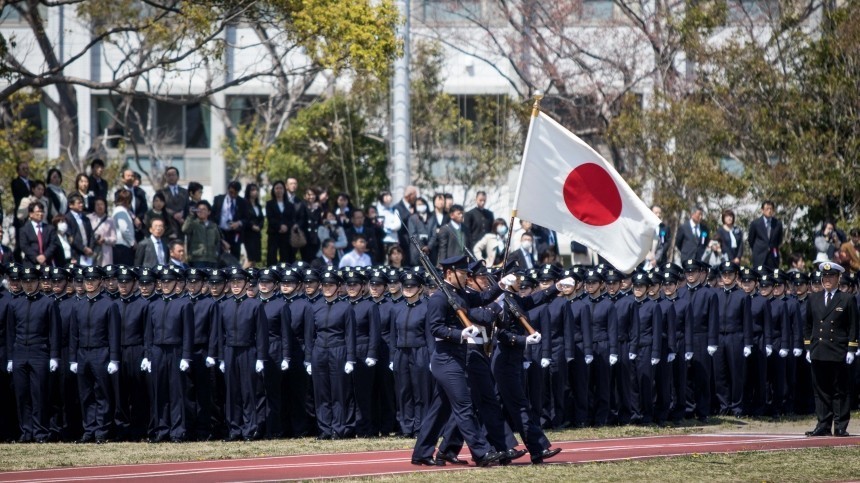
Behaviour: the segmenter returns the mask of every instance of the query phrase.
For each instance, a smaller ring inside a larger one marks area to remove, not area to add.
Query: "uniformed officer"
[[[192,355],[194,314],[189,300],[176,294],[175,289],[177,281],[181,276],[177,269],[164,268],[157,274],[162,295],[151,303],[149,310],[149,316],[145,327],[144,358],[141,363],[141,369],[151,374],[152,394],[152,433],[150,441],[155,443],[167,441],[182,442],[186,437],[184,411],[184,379],[181,373],[189,370]]]
[[[591,403],[591,419],[596,427],[605,426],[608,422],[610,411],[610,368],[618,362],[619,358],[617,315],[615,306],[603,292],[604,284],[604,278],[601,272],[595,267],[586,271],[584,279],[585,289],[588,295],[591,308],[592,332],[594,361],[591,365],[591,373],[588,377],[592,384],[592,391],[594,399]]]
[[[701,421],[705,421],[711,413],[711,397],[712,355],[717,352],[719,321],[719,310],[717,293],[712,289],[704,285],[704,280],[708,272],[708,265],[703,261],[688,259],[683,264],[687,286],[687,312],[685,316],[685,360],[689,363],[688,382],[688,398],[687,411],[694,414]]]
[[[117,397],[115,420],[117,431],[117,438],[121,440],[138,441],[146,437],[150,418],[150,384],[148,373],[139,370],[144,356],[145,327],[148,319],[150,302],[135,291],[135,287],[138,275],[133,268],[122,266],[117,271],[117,285],[119,298],[115,302],[120,312],[120,334],[121,358],[119,370],[114,380]],[[150,269],[145,269],[140,272],[141,283],[154,283],[154,277]]]
[[[791,343],[791,323],[787,304],[782,295],[784,294],[786,279],[783,272],[777,269],[773,273],[762,276],[760,280],[760,290],[765,297],[769,299],[771,310],[771,345],[766,349],[768,357],[767,379],[768,384],[766,409],[769,415],[776,418],[783,415],[786,389],[785,382],[785,363]]]
[[[353,375],[353,379],[355,398],[355,427],[356,435],[360,437],[370,437],[375,435],[372,420],[372,409],[375,368],[379,360],[378,354],[382,339],[380,334],[382,325],[377,304],[364,294],[367,279],[363,273],[355,269],[349,269],[344,272],[344,281],[346,286],[348,299],[353,309],[355,321],[356,353],[356,366]]]
[[[265,433],[268,438],[279,438],[284,435],[282,393],[283,375],[289,369],[290,350],[290,338],[289,334],[292,321],[290,307],[280,293],[279,284],[281,280],[280,272],[270,267],[259,271],[258,276],[259,299],[262,303],[263,309],[267,322],[268,334],[267,349],[265,354],[263,376],[264,384],[260,386],[263,394],[258,395],[258,419],[265,424]]]
[[[571,289],[567,296],[560,296],[554,297],[545,304],[541,316],[546,318],[548,332],[542,332],[543,336],[549,339],[550,351],[550,358],[540,360],[544,373],[545,386],[542,419],[546,421],[547,427],[556,428],[567,427],[570,423],[568,409],[569,392],[565,351],[565,318],[568,312],[569,304],[572,294]],[[548,284],[554,285],[559,280],[560,272],[557,266],[546,264],[539,268],[538,278],[539,286],[543,287]]]
[[[795,361],[796,373],[794,388],[795,392],[795,412],[799,414],[811,414],[814,410],[814,400],[812,388],[811,371],[810,363],[804,358],[802,349]],[[810,279],[808,274],[801,272],[792,273],[793,296],[798,304],[798,317],[800,324],[800,335],[799,339],[802,348],[803,342],[803,328],[805,324],[808,308],[808,298],[810,291]]]
[[[737,284],[740,267],[735,263],[728,261],[720,265],[721,288],[717,290],[719,309],[719,330],[717,351],[713,355],[714,376],[716,397],[719,403],[721,415],[740,416],[742,413],[745,359],[752,354],[753,340],[751,310],[749,297]]]
[[[156,290],[156,286],[158,281],[158,272],[152,268],[144,267],[140,267],[138,274],[138,289],[142,298],[149,302],[155,301],[158,294]]]
[[[443,259],[440,264],[443,268],[446,290],[438,292],[428,299],[427,323],[436,342],[435,349],[431,357],[431,370],[436,381],[432,402],[420,429],[412,456],[412,463],[418,465],[436,465],[437,461],[433,457],[436,442],[444,426],[452,414],[460,432],[468,445],[473,459],[478,466],[486,466],[501,459],[506,454],[492,449],[483,434],[473,406],[466,379],[466,348],[463,343],[467,338],[478,336],[478,330],[471,326],[464,328],[463,323],[452,306],[452,302],[459,308],[465,309],[485,305],[498,296],[500,289],[494,288],[482,293],[467,293],[465,289],[468,266],[466,256]]]
[[[351,375],[355,368],[355,320],[351,304],[338,298],[338,291],[343,281],[336,271],[327,270],[320,277],[323,298],[313,306],[313,324],[305,328],[305,362],[308,373],[312,376],[319,439],[338,439],[354,436],[354,426],[350,424],[349,417],[350,406],[354,404]]]
[[[633,414],[632,407],[634,394],[639,391],[632,387],[636,380],[636,367],[637,349],[639,342],[638,306],[633,299],[625,292],[621,291],[622,281],[629,277],[612,268],[607,268],[603,273],[606,284],[606,289],[609,300],[614,304],[617,317],[618,349],[620,358],[618,364],[611,371],[611,393],[610,398],[611,418],[615,423],[624,425],[631,422]]]
[[[795,414],[797,410],[797,384],[797,366],[803,355],[803,322],[800,305],[797,298],[792,295],[794,287],[795,275],[801,272],[784,272],[778,269],[774,274],[784,281],[784,285],[775,287],[775,295],[781,298],[786,305],[789,330],[789,341],[790,345],[787,349],[785,360],[786,381],[784,413],[791,415]]]
[[[60,353],[60,363],[57,371],[51,374],[51,399],[52,399],[50,436],[51,440],[70,441],[77,440],[83,432],[81,416],[77,380],[77,375],[69,371],[69,344],[72,309],[78,299],[68,291],[72,278],[71,273],[63,267],[52,267],[51,272],[52,294],[59,308],[61,326],[60,331],[61,348]]]
[[[209,348],[215,341],[215,324],[220,318],[220,306],[208,293],[204,294],[203,288],[208,277],[208,271],[198,268],[189,268],[185,273],[187,297],[192,306],[194,319],[193,324],[193,341],[190,367],[185,379],[186,387],[185,401],[186,433],[188,439],[202,441],[213,439],[212,420],[212,406],[213,402],[211,372],[211,368],[215,366],[215,360],[209,354]]]
[[[631,400],[632,420],[644,424],[651,424],[654,419],[654,377],[659,365],[662,361],[662,344],[663,322],[662,311],[657,302],[648,297],[648,289],[650,281],[647,273],[640,271],[632,275],[633,298],[637,306],[638,322],[638,345],[630,350],[637,352],[635,375],[637,379],[631,386],[633,392]]]
[[[11,374],[5,370],[8,362],[11,358],[11,354],[7,350],[7,321],[12,302],[18,299],[18,295],[6,289],[4,284],[0,284],[0,369],[0,387],[7,391],[6,395],[0,398],[0,414],[5,415],[0,420],[0,441],[11,441],[17,438],[18,424],[16,415],[15,400],[9,392],[13,391]],[[0,274],[6,279],[8,286],[12,286],[10,271],[15,271],[15,277],[19,278],[20,267],[14,263],[7,267],[0,263]],[[19,288],[15,291],[20,291],[20,281],[14,283]]]
[[[212,390],[211,419],[212,439],[224,439],[229,433],[225,412],[226,390],[223,374],[217,365],[209,368],[210,386]],[[220,318],[220,308],[228,299],[225,293],[226,291],[227,275],[225,271],[220,269],[209,269],[206,286],[208,290],[208,294],[219,308],[219,318],[213,321],[212,335],[215,339],[214,345],[210,345],[209,357],[215,358],[216,354],[210,351],[212,347],[217,347],[219,334],[216,326]],[[207,360],[207,366],[213,362]]]
[[[103,279],[103,291],[106,296],[113,300],[117,300],[120,296],[118,290],[118,282],[117,277],[120,267],[119,265],[110,264],[103,267],[104,278]]]
[[[549,361],[552,355],[549,337],[542,337],[538,344],[530,344],[525,349],[523,365],[526,391],[532,413],[532,417],[543,426],[549,423],[544,417],[543,411],[544,405],[545,382],[544,370],[541,366],[541,360]],[[518,283],[516,287],[516,297],[512,297],[517,302],[528,300],[534,295],[537,284],[537,280],[533,277],[531,272],[522,271],[515,273]],[[526,304],[520,304],[525,310],[526,317],[534,324],[534,328],[542,334],[549,333],[549,317],[541,315],[545,307],[541,304],[535,304],[530,307]]]
[[[247,272],[239,267],[231,267],[228,272],[228,283],[231,296],[221,306],[221,317],[217,327],[217,345],[210,347],[210,354],[215,354],[214,358],[220,360],[219,368],[225,374],[226,396],[225,414],[230,428],[226,441],[253,440],[261,436],[257,414],[257,385],[262,383],[260,378],[264,368],[264,359],[268,350],[268,331],[265,313],[260,300],[248,297],[247,288],[249,277]]]
[[[18,442],[46,442],[49,436],[50,413],[49,372],[55,372],[59,366],[60,346],[60,324],[58,308],[52,297],[45,296],[39,289],[40,272],[34,267],[27,267],[20,270],[24,295],[12,304],[12,310],[8,315],[8,327],[6,337],[7,350],[10,356],[6,368],[12,375],[21,435]]]
[[[675,334],[677,322],[676,314],[672,302],[663,296],[661,285],[664,279],[662,272],[656,268],[648,273],[649,283],[647,296],[658,305],[662,317],[661,352],[660,361],[655,369],[654,376],[655,397],[654,401],[654,418],[657,426],[663,426],[670,419],[671,401],[672,371],[676,355],[675,349],[677,345]]]
[[[823,262],[818,267],[821,273],[822,291],[809,296],[808,306],[804,331],[804,341],[807,351],[806,359],[811,362],[813,384],[818,422],[814,430],[807,432],[807,436],[848,436],[847,427],[850,419],[849,396],[849,370],[858,348],[857,309],[853,297],[838,290],[837,285],[840,274],[845,271],[840,265],[830,262]]]
[[[558,285],[563,294],[571,297],[565,316],[565,355],[568,365],[570,396],[572,406],[570,415],[573,426],[577,428],[583,428],[588,424],[589,401],[589,382],[588,378],[589,368],[594,359],[593,350],[591,311],[591,304],[584,289],[583,276],[585,271],[578,267],[574,267],[566,271],[566,277],[559,281]],[[573,285],[573,292],[568,294],[571,284]]]
[[[101,286],[104,273],[100,267],[90,266],[84,269],[84,285],[87,297],[73,306],[70,329],[70,370],[78,375],[78,385],[84,431],[79,443],[94,442],[101,444],[108,441],[113,431],[114,415],[114,395],[111,376],[119,371],[120,353],[120,313],[114,301],[104,294]]]
[[[674,345],[667,356],[667,361],[671,366],[671,394],[669,416],[674,424],[680,424],[685,416],[686,412],[687,362],[684,356],[686,352],[685,338],[686,328],[686,306],[688,302],[687,298],[679,296],[679,282],[682,276],[683,270],[680,266],[669,263],[664,265],[662,274],[661,289],[666,305],[671,304],[671,310],[674,314]],[[671,321],[672,315],[667,315],[667,320]]]
[[[368,274],[368,288],[371,299],[377,306],[381,321],[380,334],[382,341],[379,346],[377,353],[379,360],[376,365],[375,370],[373,396],[373,418],[374,432],[385,436],[398,431],[399,420],[398,416],[399,412],[398,406],[395,401],[395,385],[393,372],[389,366],[393,367],[393,358],[391,350],[390,320],[390,313],[395,306],[387,295],[388,278],[384,270],[378,268],[371,270]],[[422,297],[426,295],[422,289]],[[429,351],[427,359],[429,364]],[[429,405],[429,400],[425,403]]]
[[[291,320],[288,332],[287,352],[288,356],[288,366],[286,374],[286,394],[284,398],[284,415],[282,420],[288,428],[287,434],[297,438],[307,435],[310,429],[309,421],[314,413],[313,404],[308,405],[309,393],[309,378],[305,368],[305,327],[313,323],[313,316],[312,305],[305,295],[302,286],[304,274],[299,270],[287,267],[282,273],[280,286],[281,292],[290,311]]]

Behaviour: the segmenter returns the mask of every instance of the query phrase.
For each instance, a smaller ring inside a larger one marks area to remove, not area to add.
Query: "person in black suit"
[[[439,229],[437,233],[437,244],[439,249],[438,256],[438,260],[444,260],[448,258],[465,255],[465,248],[473,246],[468,234],[463,228],[462,224],[464,219],[463,207],[459,205],[453,205],[449,213],[450,221]]]
[[[211,218],[221,229],[223,238],[230,246],[230,253],[236,258],[240,258],[243,230],[249,221],[250,215],[247,201],[237,195],[241,190],[241,183],[233,181],[228,184],[227,194],[217,195],[214,200]]]
[[[175,234],[181,238],[182,234],[181,228],[188,210],[189,198],[189,191],[178,185],[179,175],[179,169],[173,166],[171,166],[165,169],[165,180],[167,184],[159,192],[164,197],[165,203],[164,211],[166,214],[166,222],[170,228],[169,232]]]
[[[264,222],[264,215],[260,201],[259,186],[253,183],[246,185],[244,198],[247,203],[249,211],[248,223],[244,226],[243,240],[248,261],[251,266],[255,266],[262,261],[262,230]]]
[[[733,263],[740,264],[740,260],[743,256],[744,252],[743,247],[743,231],[735,225],[735,214],[731,209],[727,209],[722,212],[722,219],[723,225],[717,229],[717,238],[720,243],[722,253],[726,255],[727,259]]]
[[[534,244],[534,236],[529,230],[520,236],[520,246],[514,251],[509,253],[508,259],[508,263],[513,263],[525,270],[530,269],[538,265],[538,261]]]
[[[88,257],[92,257],[93,253],[93,248],[95,240],[93,229],[89,219],[83,212],[83,197],[76,193],[69,196],[69,211],[65,216],[68,229],[66,235],[71,246],[72,260],[79,264],[82,256]]]
[[[29,177],[30,172],[29,165],[26,161],[18,162],[17,169],[18,177],[12,180],[11,185],[14,203],[13,207],[17,208],[20,204],[21,200],[31,195],[31,181]],[[16,227],[22,226],[23,222],[18,223],[16,220]]]
[[[291,263],[295,261],[294,252],[290,246],[290,229],[296,222],[295,217],[296,215],[294,205],[286,199],[286,187],[283,181],[274,182],[271,191],[270,199],[266,202],[266,217],[268,221],[267,229],[268,237],[267,264],[273,266],[281,262]]]
[[[399,216],[401,221],[401,228],[398,233],[398,241],[403,250],[408,252],[410,245],[408,238],[407,226],[407,222],[410,216],[415,213],[416,200],[419,196],[418,188],[411,185],[405,188],[403,198],[393,207]]]
[[[840,265],[830,262],[822,262],[818,268],[821,273],[823,290],[809,295],[804,328],[804,343],[806,350],[806,359],[811,363],[813,388],[815,399],[815,410],[818,422],[814,430],[806,433],[807,436],[849,436],[847,429],[850,417],[850,401],[851,367],[858,349],[858,310],[852,294],[838,290],[839,279],[844,270]]]
[[[679,226],[675,244],[677,249],[680,251],[680,256],[682,260],[701,260],[705,252],[709,238],[710,232],[706,224],[702,222],[703,216],[703,208],[696,206],[691,211],[689,220]]]
[[[41,202],[36,202],[31,204],[28,208],[29,221],[24,224],[20,231],[20,242],[25,266],[40,265],[44,265],[53,259],[58,244],[54,227],[43,222],[45,207]]]
[[[752,266],[763,266],[771,268],[778,268],[780,264],[780,257],[779,248],[783,240],[783,226],[780,220],[774,218],[775,208],[774,202],[767,200],[762,203],[761,208],[762,216],[751,223],[748,232],[748,237],[749,243],[752,253]]]
[[[381,241],[384,235],[382,231],[377,225],[366,222],[365,212],[359,208],[355,208],[352,212],[351,218],[352,223],[347,226],[344,231],[346,236],[348,245],[352,247],[352,242],[357,234],[363,235],[367,243],[367,252],[371,257],[374,262],[381,262],[385,259],[379,255],[383,250]]]
[[[152,267],[158,264],[167,264],[169,255],[168,248],[162,239],[164,232],[164,221],[159,218],[155,218],[150,221],[150,236],[140,241],[135,247],[135,266],[142,267]]]
[[[468,234],[470,240],[477,242],[485,235],[490,232],[495,218],[493,212],[485,208],[487,197],[486,192],[482,191],[478,191],[476,197],[476,206],[464,214],[464,229]]]
[[[90,164],[89,187],[93,194],[94,198],[108,199],[108,194],[109,186],[107,181],[101,177],[105,167],[105,164],[103,160],[96,158]]]
[[[132,218],[135,229],[135,237],[137,241],[141,241],[146,236],[145,232],[146,228],[143,222],[143,218],[148,210],[148,205],[145,192],[139,186],[135,186],[135,174],[133,170],[129,169],[125,169],[122,174],[123,187],[131,193],[132,199],[128,211]]]

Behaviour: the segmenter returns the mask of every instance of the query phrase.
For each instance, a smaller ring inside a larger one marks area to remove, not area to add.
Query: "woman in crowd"
[[[422,251],[430,257],[432,263],[436,263],[434,250],[436,241],[435,236],[438,228],[437,217],[430,213],[427,202],[422,198],[417,198],[415,202],[415,213],[410,216],[407,222],[407,227],[410,234],[415,236]],[[420,266],[420,256],[416,247],[410,241],[409,248],[409,257],[408,264],[415,266]],[[444,196],[441,203],[444,204]]]
[[[404,268],[404,256],[403,251],[399,245],[391,245],[387,250],[387,265],[393,268]]]
[[[55,215],[51,220],[51,224],[55,227],[59,249],[54,252],[55,253],[53,262],[55,266],[65,266],[67,263],[74,262],[72,255],[71,241],[68,232],[69,228],[65,216],[61,215]]]
[[[310,188],[305,191],[304,200],[299,203],[297,219],[298,217],[298,222],[306,237],[306,245],[300,249],[302,260],[310,261],[314,259],[320,248],[320,241],[317,234],[319,226],[322,222],[322,209],[318,201],[316,190]]]
[[[45,219],[51,219],[56,215],[65,215],[68,210],[68,202],[67,197],[62,187],[62,174],[58,169],[54,168],[48,171],[47,179],[48,183],[46,192],[46,196],[50,201],[51,208],[46,210],[46,217]],[[51,218],[47,218],[50,213]]]
[[[724,258],[736,264],[740,264],[740,259],[743,257],[744,245],[743,231],[735,225],[735,213],[730,209],[725,209],[722,213],[722,220],[723,224],[717,229],[717,240],[719,241],[722,253]]]
[[[844,267],[852,272],[860,271],[860,257],[852,242],[846,242],[841,244],[838,254],[839,263]]]
[[[89,177],[84,173],[79,173],[75,179],[75,185],[76,189],[74,192],[78,194],[82,197],[84,205],[84,212],[88,214],[93,212],[94,208],[94,196],[92,192],[89,188]]]
[[[334,213],[337,218],[339,224],[346,228],[350,223],[353,209],[349,195],[346,193],[339,193],[336,199],[336,206],[334,210]]]
[[[262,258],[262,231],[264,220],[264,213],[260,202],[259,189],[258,184],[250,183],[246,186],[244,198],[248,203],[250,211],[250,216],[249,223],[244,227],[243,242],[245,246],[247,261],[247,265],[253,267],[260,263]]]
[[[278,180],[273,183],[269,199],[266,204],[267,230],[268,237],[267,264],[272,266],[282,262],[290,263],[294,261],[293,251],[290,246],[290,229],[296,222],[296,210],[286,197],[286,189],[284,181]]]
[[[480,260],[484,260],[487,267],[495,267],[500,266],[504,258],[505,248],[507,240],[508,227],[506,221],[501,218],[497,218],[493,223],[491,231],[478,240],[474,246],[473,251],[476,257]]]
[[[94,211],[87,215],[93,228],[93,235],[95,239],[95,245],[93,259],[96,266],[106,266],[114,263],[113,252],[113,247],[117,241],[117,234],[114,219],[107,214],[107,202],[102,198],[95,198],[93,202]]]
[[[145,226],[150,226],[152,220],[157,218],[164,221],[164,231],[162,238],[166,241],[174,238],[178,235],[172,231],[171,224],[166,222],[168,214],[164,210],[166,203],[165,197],[160,191],[154,194],[152,201],[152,207],[145,213],[143,221]]]
[[[20,221],[24,222],[28,219],[29,215],[28,209],[31,204],[38,201],[42,203],[46,210],[45,217],[46,220],[52,220],[56,214],[49,210],[53,209],[52,205],[45,195],[46,188],[44,182],[39,180],[31,181],[31,195],[22,199],[17,209],[17,216]]]

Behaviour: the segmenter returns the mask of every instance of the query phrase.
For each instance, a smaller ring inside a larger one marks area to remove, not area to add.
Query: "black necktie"
[[[831,292],[827,292],[827,298],[826,296],[825,306],[829,306],[829,305],[832,300],[832,294]]]

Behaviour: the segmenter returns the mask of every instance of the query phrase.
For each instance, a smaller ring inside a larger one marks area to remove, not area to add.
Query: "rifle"
[[[451,292],[437,272],[427,256],[423,251],[416,237],[409,231],[407,226],[402,219],[399,213],[395,210],[396,215],[400,220],[403,227],[406,231],[412,245],[416,248],[419,255],[419,259],[421,264],[437,285],[443,292],[446,297],[449,304],[456,314],[458,318],[465,328],[473,325],[469,319],[465,310],[456,300]]]

